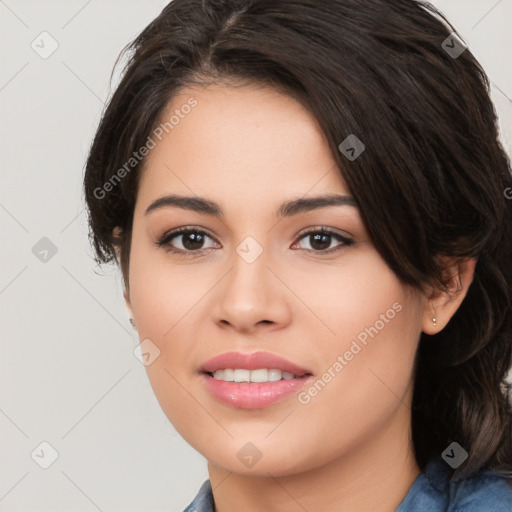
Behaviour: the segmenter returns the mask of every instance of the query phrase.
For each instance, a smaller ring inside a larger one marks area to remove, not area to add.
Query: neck
[[[255,476],[236,474],[209,463],[208,468],[215,504],[215,512],[233,512],[241,510],[245,512],[257,512],[263,510],[270,512],[295,512],[299,510],[322,510],[326,512],[338,512],[343,509],[353,512],[365,512],[372,510],[382,512],[393,512],[404,498],[420,471],[414,456],[410,426],[410,410],[402,404],[387,424],[383,426],[371,440],[365,440],[358,446],[317,468],[296,474],[278,477]],[[410,427],[404,430],[404,422]]]

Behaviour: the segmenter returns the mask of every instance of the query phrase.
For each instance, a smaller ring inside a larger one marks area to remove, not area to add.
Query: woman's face
[[[232,472],[279,476],[304,471],[365,450],[383,451],[387,431],[404,444],[409,426],[413,362],[422,325],[424,297],[401,284],[371,243],[357,206],[349,200],[326,207],[281,207],[285,203],[327,195],[351,196],[315,119],[295,100],[270,89],[251,87],[235,88],[220,86],[183,90],[170,104],[162,122],[173,120],[154,135],[140,183],[134,216],[127,301],[132,310],[141,340],[150,354],[146,369],[158,401],[177,431],[211,462]],[[308,372],[306,377],[271,381],[284,375],[263,370],[291,369],[271,359],[252,360],[254,373],[250,373],[250,361],[242,359],[209,364],[206,369],[241,369],[216,375],[223,378],[272,380],[268,383],[224,382],[202,372],[208,360],[228,352],[247,354],[263,352],[278,356]],[[155,201],[171,194],[214,202],[223,215],[161,203],[146,211]],[[184,226],[192,232],[167,237],[166,245],[157,245],[164,235]],[[334,235],[317,233],[323,227]]]

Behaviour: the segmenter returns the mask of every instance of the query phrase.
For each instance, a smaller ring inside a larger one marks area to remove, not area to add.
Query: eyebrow
[[[278,210],[278,218],[289,217],[300,213],[307,212],[330,206],[351,206],[357,208],[357,203],[353,196],[343,195],[330,194],[320,196],[296,199],[283,203]],[[221,207],[216,203],[212,201],[201,197],[183,196],[171,194],[159,198],[150,204],[145,211],[145,216],[153,211],[170,206],[174,206],[219,218],[224,218],[224,213]]]

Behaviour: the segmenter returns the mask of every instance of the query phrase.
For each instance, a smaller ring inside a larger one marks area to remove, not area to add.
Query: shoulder
[[[202,485],[194,499],[186,508],[183,512],[214,512],[213,500],[213,496],[210,481],[206,480]]]
[[[398,512],[512,512],[512,479],[490,472],[479,472],[467,478],[451,479],[451,471],[446,463],[440,457],[431,460],[416,480],[403,501],[395,511]]]
[[[479,473],[471,478],[454,482],[450,484],[450,499],[453,504],[453,512],[465,511],[470,512],[482,511],[491,512],[512,512],[512,479],[503,477],[492,473]]]

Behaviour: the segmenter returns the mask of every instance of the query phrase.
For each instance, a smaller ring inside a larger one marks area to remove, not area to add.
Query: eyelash
[[[204,235],[211,238],[205,231],[193,227],[187,226],[166,233],[155,243],[159,248],[164,247],[166,251],[182,257],[188,257],[201,254],[214,248],[199,249],[194,251],[178,249],[174,248],[170,243],[173,239],[182,234],[187,233],[194,233]],[[317,254],[331,254],[339,251],[346,247],[353,245],[354,241],[322,226],[322,227],[312,229],[301,234],[299,236],[298,240],[294,244],[310,235],[319,234],[330,235],[342,243],[330,249],[326,250],[300,249],[299,250],[310,252],[311,251]]]

